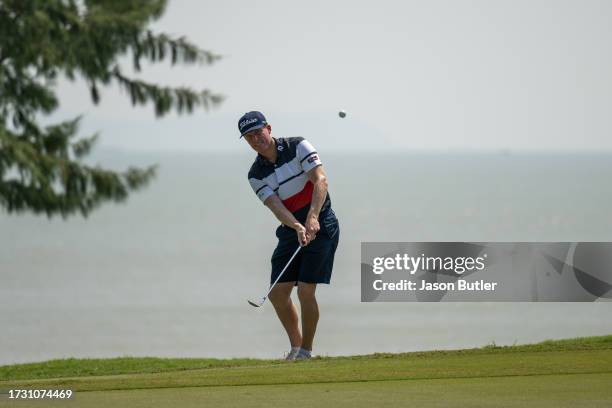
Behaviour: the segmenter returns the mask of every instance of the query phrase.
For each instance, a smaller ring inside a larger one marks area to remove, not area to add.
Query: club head
[[[251,300],[247,300],[247,301],[251,306],[256,307],[260,307],[261,305]]]
[[[255,307],[260,307],[264,304],[267,297],[263,297],[259,302],[256,302],[251,300],[247,300],[249,304]]]

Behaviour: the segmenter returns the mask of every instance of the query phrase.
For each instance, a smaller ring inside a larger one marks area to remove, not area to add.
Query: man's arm
[[[328,184],[326,175],[321,164],[307,172],[308,180],[313,183],[313,191],[310,209],[308,213],[305,225],[306,231],[310,239],[314,239],[320,228],[318,220],[319,214],[326,197],[328,188]]]
[[[298,240],[302,246],[307,245],[310,240],[308,238],[306,234],[306,229],[285,206],[278,196],[279,195],[273,194],[266,199],[264,203],[274,214],[281,223],[295,230],[298,235]]]

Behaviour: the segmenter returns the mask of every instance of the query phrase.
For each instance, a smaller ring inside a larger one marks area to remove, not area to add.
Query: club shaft
[[[273,288],[279,280],[291,263],[302,247],[298,245],[298,247],[284,268],[270,287],[270,288],[264,298],[265,299],[267,298]]]

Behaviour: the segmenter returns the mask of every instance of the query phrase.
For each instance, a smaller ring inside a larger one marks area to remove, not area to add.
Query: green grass
[[[105,359],[58,359],[35,363],[0,366],[0,381],[41,379],[71,377],[102,376],[125,374],[173,372],[188,370],[231,367],[251,367],[287,364],[280,360],[248,359],[207,359],[185,358],[121,357]],[[612,349],[612,335],[604,336],[578,338],[558,340],[548,340],[540,343],[514,346],[504,346],[488,345],[481,348],[454,350],[416,352],[395,354],[387,353],[379,353],[368,355],[341,357],[318,357],[311,360],[331,362],[390,359],[408,360],[449,356],[476,355],[494,353],[518,353],[542,351],[567,351]]]
[[[315,358],[309,361],[291,362],[251,359],[171,359],[149,358],[69,359],[0,367],[0,389],[19,388],[69,388],[74,390],[80,406],[131,406],[166,406],[180,400],[180,406],[271,406],[290,403],[293,407],[318,405],[327,406],[341,406],[404,405],[408,402],[420,408],[434,406],[535,406],[539,407],[586,406],[612,406],[612,335],[542,342],[537,344],[503,347],[491,345],[475,349],[419,352],[395,354],[380,353],[363,356]],[[20,401],[20,406],[27,406],[27,402]]]

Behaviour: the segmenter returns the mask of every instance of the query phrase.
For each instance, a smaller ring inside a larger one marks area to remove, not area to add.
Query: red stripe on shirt
[[[302,208],[310,203],[312,199],[313,188],[313,184],[309,181],[307,181],[304,187],[301,191],[294,195],[282,201],[286,207],[290,212],[294,212]]]

